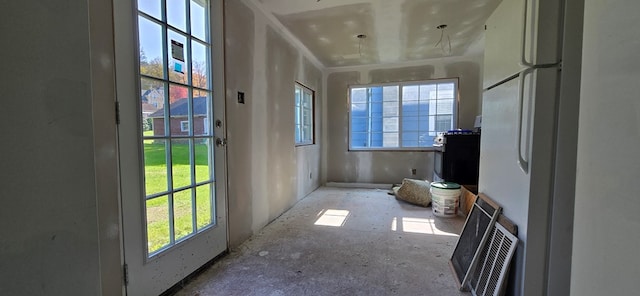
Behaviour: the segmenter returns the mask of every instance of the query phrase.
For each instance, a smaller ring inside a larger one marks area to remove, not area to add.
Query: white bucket
[[[435,216],[444,217],[454,217],[457,215],[459,198],[461,193],[460,185],[456,183],[448,182],[432,182],[430,188],[432,200],[432,211]]]

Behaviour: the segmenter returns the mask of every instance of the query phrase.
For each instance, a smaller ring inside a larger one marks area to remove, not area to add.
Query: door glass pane
[[[156,136],[165,136],[164,121],[164,104],[165,100],[164,83],[160,81],[143,77],[141,79],[141,100],[142,122],[143,136],[147,137]]]
[[[169,112],[170,118],[170,128],[172,136],[188,136],[190,133],[189,116],[190,102],[188,98],[188,88],[170,83],[169,90],[169,98],[171,103]]]
[[[145,140],[143,146],[144,144],[145,186],[145,192],[147,196],[168,191],[168,175],[166,157],[166,141],[161,139],[156,140]]]
[[[211,135],[212,126],[211,125],[212,103],[211,99],[210,94],[201,92],[195,92],[193,102],[193,132],[195,136]],[[201,96],[195,96],[196,93]]]
[[[166,0],[167,10],[167,18],[168,24],[177,28],[186,33],[186,4],[185,0]]]
[[[170,29],[166,31],[168,35],[167,42],[169,67],[169,77],[170,81],[184,84],[188,83],[187,73],[189,73],[189,63],[187,62],[189,59],[189,53],[187,50],[187,40],[186,36]]]
[[[204,41],[209,42],[207,36],[208,28],[208,24],[207,9],[205,9],[206,2],[202,0],[191,0],[190,3],[191,27],[191,34],[197,38]]]
[[[171,143],[172,166],[173,186],[174,189],[177,189],[188,186],[192,184],[191,171],[191,146],[190,144],[191,140],[183,139],[178,140],[172,140]]]
[[[213,185],[211,183],[196,187],[196,197],[197,219],[197,229],[200,230],[208,225],[213,222],[212,217],[212,200],[214,200],[213,196],[215,193],[211,189]]]
[[[208,47],[201,43],[193,40],[192,45],[192,76],[193,86],[204,89],[210,89],[208,82],[210,81],[209,76],[210,76],[209,71]]]
[[[139,37],[140,73],[142,74],[162,79],[164,76],[164,69],[166,68],[163,63],[162,26],[142,16],[139,16]]]
[[[212,140],[208,138],[196,138],[195,141],[195,163],[196,183],[200,183],[213,180],[212,174],[213,162],[213,158],[209,157],[214,153],[213,152]]]
[[[139,10],[156,18],[157,19],[162,19],[161,8],[161,1],[159,0],[139,0],[137,1]]]
[[[171,243],[169,223],[169,209],[168,196],[162,196],[157,198],[146,200],[146,210],[148,253],[151,254],[166,246]]]
[[[192,190],[190,189],[185,190],[174,193],[173,197],[174,203],[173,207],[174,209],[173,218],[174,216],[175,234],[175,240],[177,241],[193,233],[193,219],[192,196]]]

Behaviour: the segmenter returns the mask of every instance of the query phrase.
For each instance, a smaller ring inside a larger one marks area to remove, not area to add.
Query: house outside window
[[[295,141],[296,145],[307,145],[314,144],[314,95],[315,95],[314,91],[296,82],[295,87]]]
[[[458,79],[442,79],[428,81],[395,83],[359,86],[350,86],[349,91],[350,104],[349,115],[350,123],[349,142],[350,150],[428,150],[433,144],[433,140],[438,132],[444,132],[457,128],[457,109]]]

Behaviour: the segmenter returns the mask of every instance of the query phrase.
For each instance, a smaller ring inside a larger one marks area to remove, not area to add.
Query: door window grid
[[[140,54],[140,72],[142,100],[143,136],[142,140],[145,163],[145,212],[148,256],[154,255],[215,224],[214,214],[213,141],[212,126],[194,127],[195,124],[204,125],[211,124],[212,109],[211,92],[211,48],[209,32],[209,1],[199,0],[187,0],[160,2],[160,11],[148,8],[150,1],[138,1],[143,7],[138,12],[138,19],[140,23],[161,28],[161,51],[149,60],[143,46],[148,43],[143,25],[139,25]],[[167,23],[168,12],[172,12],[175,3],[184,2],[184,26]],[[197,31],[199,36],[191,36],[192,20],[190,12],[197,9],[202,17],[198,22],[205,28]],[[193,53],[195,48],[198,52],[197,57]],[[186,133],[177,134],[175,130]],[[160,169],[153,169],[159,165]]]
[[[403,150],[426,149],[432,146],[436,133],[456,128],[457,92],[457,79],[441,79],[443,80],[360,86],[353,86],[349,88],[350,107],[349,112],[350,123],[349,142],[350,150]]]

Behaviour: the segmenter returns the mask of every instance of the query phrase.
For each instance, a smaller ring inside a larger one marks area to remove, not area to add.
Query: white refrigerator
[[[503,207],[503,214],[517,224],[519,243],[508,280],[507,295],[547,295],[552,217],[556,165],[557,137],[562,126],[558,125],[563,47],[564,10],[565,1],[550,0],[503,0],[486,22],[484,70],[483,77],[482,126],[480,151],[479,192],[484,193]]]

